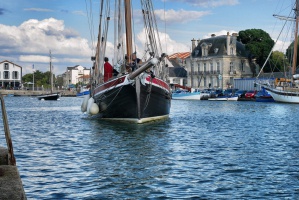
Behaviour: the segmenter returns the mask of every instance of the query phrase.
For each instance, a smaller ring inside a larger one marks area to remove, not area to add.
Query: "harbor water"
[[[173,100],[169,120],[144,124],[133,124],[102,121],[90,118],[79,110],[82,99],[74,97],[62,97],[60,101],[39,101],[35,98],[29,97],[4,97],[17,165],[20,173],[26,194],[28,199],[156,199],[192,199],[299,199],[299,134],[298,130],[299,105],[275,103],[243,102],[187,101],[181,100]],[[0,146],[6,146],[2,123],[1,122]]]

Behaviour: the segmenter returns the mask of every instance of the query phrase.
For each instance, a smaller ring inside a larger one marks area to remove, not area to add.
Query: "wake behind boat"
[[[115,22],[123,24],[115,27],[120,28],[115,31],[115,54],[113,60],[118,61],[113,65],[118,69],[119,75],[115,76],[111,75],[109,69],[109,64],[102,62],[106,53],[105,49],[107,40],[107,31],[101,32],[102,23],[108,26],[109,15],[106,22],[100,19],[100,26],[96,56],[94,58],[94,64],[91,82],[91,90],[90,97],[85,97],[82,103],[81,110],[102,119],[126,121],[137,123],[142,123],[155,120],[167,118],[169,115],[171,103],[171,96],[170,87],[167,81],[166,64],[166,54],[162,53],[161,45],[158,39],[158,31],[155,23],[154,10],[151,1],[142,1],[142,11],[145,26],[146,35],[148,38],[148,43],[146,46],[146,54],[142,56],[143,60],[137,58],[137,54],[133,50],[131,8],[131,0],[125,0],[124,2],[116,1]],[[101,12],[108,7],[102,3]],[[124,33],[127,40],[123,41]],[[125,24],[125,31],[122,30]],[[109,9],[106,14],[110,13]]]

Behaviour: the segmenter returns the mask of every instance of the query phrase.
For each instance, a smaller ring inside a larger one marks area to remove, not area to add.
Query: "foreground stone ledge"
[[[7,157],[8,159],[7,149],[0,147],[0,200],[25,200],[27,199],[25,193],[21,179],[17,167],[18,166],[8,165],[8,162]]]

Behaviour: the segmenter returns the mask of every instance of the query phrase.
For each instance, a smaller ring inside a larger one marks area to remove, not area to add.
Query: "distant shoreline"
[[[20,96],[37,96],[45,94],[49,94],[51,92],[49,91],[41,91],[23,90],[7,90],[1,89],[0,92],[1,95],[5,96],[9,95]],[[60,90],[56,90],[52,92],[58,92],[60,93],[62,97],[75,97],[77,93],[76,91]]]

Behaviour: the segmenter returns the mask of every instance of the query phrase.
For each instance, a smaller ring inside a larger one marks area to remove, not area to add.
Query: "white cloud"
[[[170,55],[174,53],[181,52],[186,52],[190,51],[190,47],[189,46],[185,44],[179,43],[171,39],[169,35],[161,32],[159,32],[159,36],[162,48],[162,53],[166,53],[166,54]],[[144,34],[144,30],[137,35],[137,37],[139,42],[143,45],[147,43],[146,36],[146,34]],[[140,46],[138,46],[138,49],[144,49],[144,47]],[[141,54],[141,52],[143,53],[145,51],[139,51]]]
[[[53,10],[41,8],[27,8],[23,10],[28,11],[44,12],[53,12]]]
[[[239,0],[174,0],[174,1],[186,3],[190,4],[194,6],[203,7],[216,7],[228,5],[232,6],[235,5],[239,4]]]
[[[55,58],[54,62],[64,65],[63,69],[61,69],[61,73],[65,71],[66,67],[84,63],[77,63],[80,61],[86,63],[91,63],[90,59],[91,53],[91,48],[89,45],[88,40],[79,36],[77,32],[70,29],[65,28],[64,21],[51,18],[39,21],[35,19],[31,19],[24,22],[19,26],[11,26],[0,24],[0,50],[3,58],[11,58],[20,65],[25,65],[30,62],[29,67],[33,63],[49,63],[49,51],[51,50]],[[46,71],[49,69],[45,68],[40,71]]]
[[[229,30],[221,30],[221,31],[209,33],[209,35],[204,35],[203,38],[205,39],[206,38],[210,38],[212,34],[215,34],[217,36],[223,35],[227,35],[228,31],[231,36],[233,32],[234,33],[238,33],[240,31],[231,30],[227,31]]]
[[[160,19],[161,20],[166,21],[169,23],[173,22],[174,23],[185,23],[190,21],[197,20],[202,17],[210,14],[210,12],[208,11],[187,11],[182,9],[177,11],[176,11],[172,9],[165,11],[161,9],[159,10],[155,10],[156,17]]]

